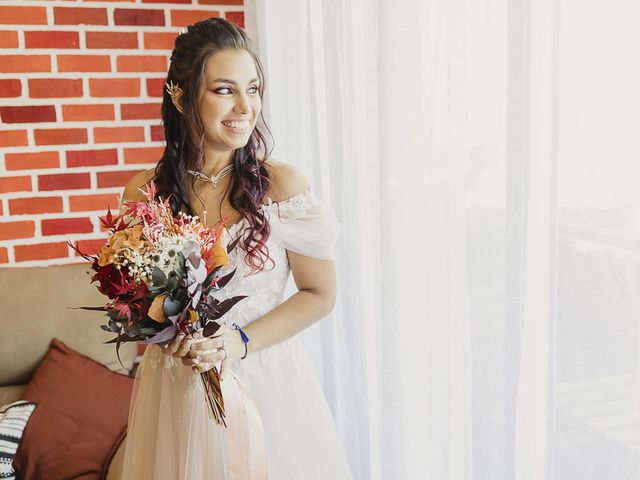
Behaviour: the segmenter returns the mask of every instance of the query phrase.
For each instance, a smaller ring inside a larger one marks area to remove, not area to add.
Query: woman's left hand
[[[234,362],[244,356],[244,343],[240,331],[222,324],[212,337],[202,337],[202,329],[193,334],[193,341],[190,349],[188,355],[183,358],[183,363],[192,365],[192,369],[194,373],[201,373],[209,370],[221,360],[220,375],[221,381],[225,377],[230,366]]]

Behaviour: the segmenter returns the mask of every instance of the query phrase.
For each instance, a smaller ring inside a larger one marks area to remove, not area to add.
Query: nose
[[[248,113],[250,110],[251,106],[247,95],[241,93],[237,96],[237,100],[234,107],[234,112],[239,113]]]

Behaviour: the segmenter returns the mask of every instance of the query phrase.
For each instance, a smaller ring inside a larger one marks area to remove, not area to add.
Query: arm
[[[334,262],[330,260],[323,260],[311,258],[288,251],[288,255],[292,273],[297,287],[299,291],[268,313],[249,324],[244,329],[251,341],[247,344],[248,352],[255,352],[281,342],[303,330],[331,312],[335,304],[336,292],[336,278]]]
[[[278,343],[298,333],[328,314],[334,307],[336,295],[336,279],[335,266],[333,260],[323,260],[309,257],[287,250],[290,267],[297,287],[299,291],[268,313],[243,328],[251,340],[247,345],[249,352],[254,352]],[[303,175],[293,166],[271,160],[271,173],[273,185],[269,195],[276,199],[286,199],[308,188],[309,184]]]

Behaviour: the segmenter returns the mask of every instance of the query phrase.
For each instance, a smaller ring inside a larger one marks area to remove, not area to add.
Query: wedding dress
[[[299,338],[294,336],[273,346],[248,354],[245,359],[234,362],[221,385],[225,404],[227,429],[210,418],[199,373],[195,374],[177,358],[163,354],[159,346],[148,345],[137,372],[130,409],[123,473],[123,480],[312,480],[352,480],[353,476],[347,462],[328,406],[310,359]],[[331,259],[340,227],[332,212],[307,189],[284,201],[274,202],[269,198],[262,208],[271,226],[271,232],[267,244],[276,267],[249,276],[240,242],[229,256],[229,264],[221,270],[221,276],[237,267],[234,278],[215,296],[221,300],[238,295],[247,295],[220,320],[230,326],[235,323],[243,327],[282,303],[286,284],[290,271],[286,250],[317,258]],[[245,219],[225,230],[228,241],[241,233]]]

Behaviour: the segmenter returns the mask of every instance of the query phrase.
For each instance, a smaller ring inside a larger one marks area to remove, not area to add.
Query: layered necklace
[[[210,182],[215,189],[219,181],[223,178],[231,173],[233,169],[233,163],[228,165],[221,170],[217,175],[213,175],[213,174],[209,177],[201,172],[187,169],[188,172],[196,178],[203,181]]]

